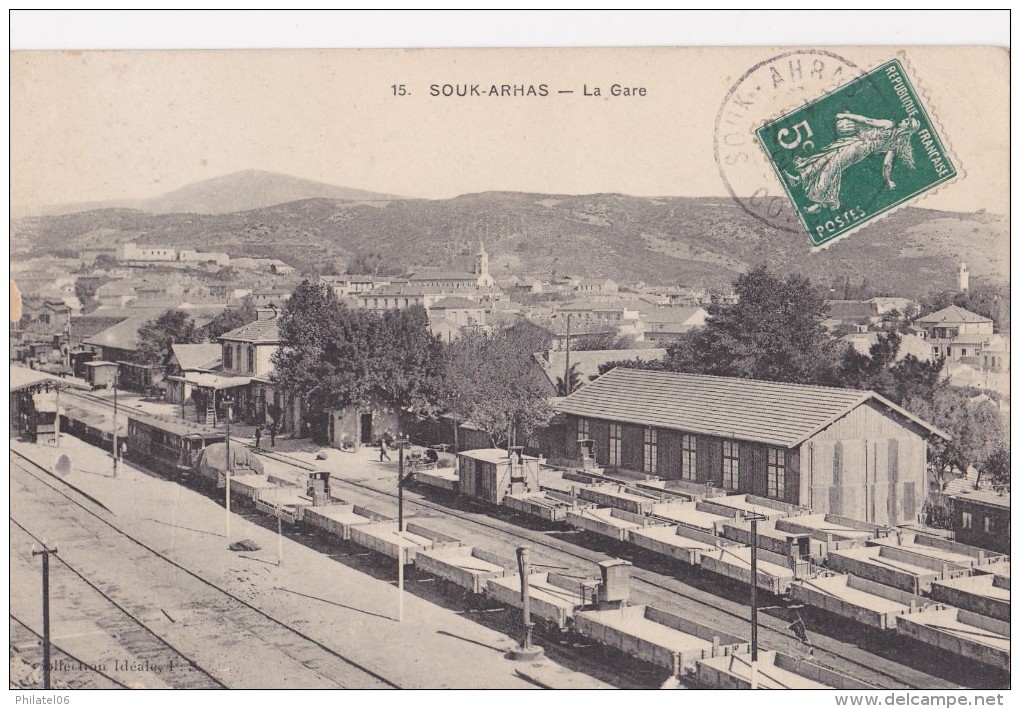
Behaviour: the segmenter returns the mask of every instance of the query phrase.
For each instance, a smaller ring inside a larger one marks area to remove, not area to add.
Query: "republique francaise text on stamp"
[[[958,171],[921,100],[899,60],[892,60],[811,102],[763,125],[755,132],[814,247],[820,247],[860,227],[901,204],[956,177]]]

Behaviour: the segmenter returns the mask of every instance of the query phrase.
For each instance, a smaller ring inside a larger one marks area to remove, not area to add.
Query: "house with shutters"
[[[744,379],[615,368],[552,406],[565,417],[564,450],[576,450],[579,439],[593,439],[598,464],[740,493],[748,493],[877,524],[895,525],[917,521],[927,495],[926,469],[927,441],[932,435],[948,439],[948,435],[874,392]]]

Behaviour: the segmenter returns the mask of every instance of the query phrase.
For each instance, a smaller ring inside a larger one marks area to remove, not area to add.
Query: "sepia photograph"
[[[1008,45],[871,44],[849,32],[843,40],[684,46],[273,48],[12,48],[10,60],[10,332],[9,631],[11,700],[30,705],[80,690],[809,689],[810,704],[935,704],[948,690],[964,705],[1000,705],[1010,685],[1010,53]],[[729,696],[707,693],[690,700],[700,707]]]

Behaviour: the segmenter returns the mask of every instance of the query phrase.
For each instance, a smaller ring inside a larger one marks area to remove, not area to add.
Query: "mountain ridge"
[[[264,170],[248,169],[200,180],[151,198],[135,199],[121,199],[48,205],[31,210],[22,208],[18,210],[23,216],[54,216],[106,209],[129,209],[154,214],[186,213],[207,214],[220,214],[262,208],[310,198],[323,198],[347,201],[384,201],[409,198],[340,186],[304,178]]]
[[[961,213],[906,207],[875,222],[820,253],[811,253],[806,235],[779,231],[746,214],[732,199],[724,197],[635,197],[621,194],[563,195],[489,191],[440,200],[406,199],[359,201],[311,198],[248,210],[214,214],[155,214],[119,209],[17,219],[11,221],[13,254],[53,253],[129,241],[281,259],[304,270],[315,271],[329,265],[341,270],[358,254],[377,251],[389,264],[401,267],[467,267],[482,240],[488,250],[493,274],[544,277],[555,275],[611,277],[618,282],[723,287],[751,267],[762,263],[777,271],[801,273],[828,284],[859,283],[864,279],[882,293],[920,297],[933,288],[954,289],[958,264],[966,260],[974,277],[1009,282],[1008,217],[981,212]]]

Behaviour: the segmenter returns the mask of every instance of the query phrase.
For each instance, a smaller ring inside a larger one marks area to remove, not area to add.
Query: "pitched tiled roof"
[[[643,314],[642,319],[648,323],[660,323],[685,324],[692,320],[701,316],[702,314],[707,315],[707,311],[700,307],[684,307],[678,306],[675,307],[650,308],[647,312]]]
[[[279,343],[279,337],[278,318],[264,320],[257,320],[221,335],[219,339],[258,343]]]
[[[930,324],[979,323],[993,322],[991,319],[966,310],[957,306],[952,305],[918,319],[914,322],[919,323]]]
[[[454,296],[443,298],[443,299],[433,304],[430,309],[436,310],[449,309],[480,309],[484,310],[485,306],[481,304],[462,297]]]
[[[874,400],[903,419],[908,419],[938,435],[948,436],[873,392],[745,379],[615,368],[555,405],[555,410],[584,417],[631,423],[788,447],[794,447],[866,401]]]
[[[830,300],[826,303],[828,310],[828,316],[833,319],[858,318],[870,318],[878,315],[878,311],[877,304],[870,301],[844,300]]]
[[[84,344],[95,346],[114,348],[129,351],[138,351],[138,329],[155,316],[148,314],[140,314],[128,318],[83,340]]]
[[[174,344],[171,349],[183,371],[202,370],[211,370],[221,366],[222,348],[220,344]]]

